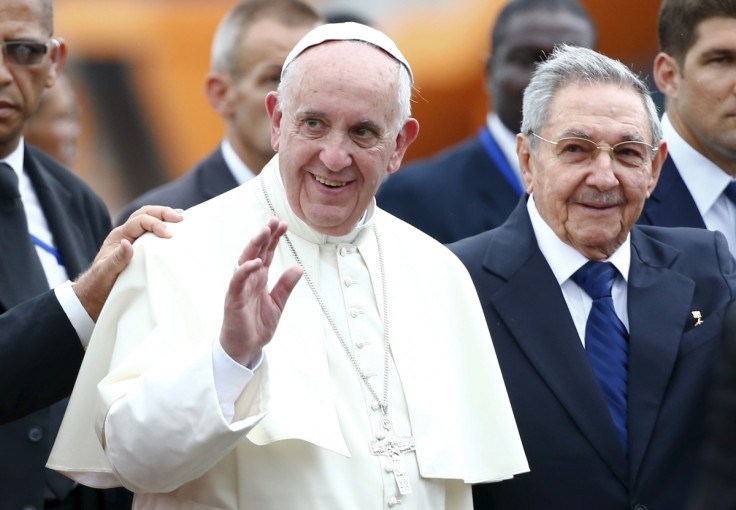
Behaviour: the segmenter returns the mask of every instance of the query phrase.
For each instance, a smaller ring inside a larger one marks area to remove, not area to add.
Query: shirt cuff
[[[72,287],[73,283],[69,280],[54,289],[56,297],[76,332],[84,349],[88,346],[95,324],[82,305],[78,297]]]
[[[223,415],[228,423],[232,422],[235,412],[235,402],[254,375],[253,371],[259,367],[263,358],[262,350],[247,368],[233,359],[225,352],[217,337],[213,342],[212,351],[213,371],[215,388]]]

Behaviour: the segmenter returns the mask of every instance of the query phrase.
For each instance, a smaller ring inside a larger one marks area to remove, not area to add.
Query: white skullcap
[[[292,61],[309,48],[330,41],[361,41],[369,43],[380,48],[400,62],[407,70],[413,85],[413,73],[409,64],[394,42],[385,34],[371,27],[356,22],[345,22],[320,25],[309,32],[296,44],[287,57],[282,67],[282,79],[284,71]]]

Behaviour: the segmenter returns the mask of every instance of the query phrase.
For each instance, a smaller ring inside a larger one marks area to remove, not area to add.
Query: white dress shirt
[[[55,288],[55,294],[60,304],[78,335],[83,346],[88,345],[94,324],[71,287],[73,283],[68,280],[68,275],[64,266],[59,263],[55,255],[36,244],[36,249],[50,288]],[[24,141],[22,137],[17,147],[3,162],[7,163],[17,174],[19,181],[19,190],[27,219],[29,232],[48,246],[56,247],[54,240],[40,202],[29,177],[24,170]]]
[[[674,162],[700,213],[708,230],[720,230],[727,239],[728,245],[732,254],[736,255],[736,205],[722,193],[732,180],[731,176],[687,143],[677,132],[665,113],[662,118],[663,134],[667,143],[668,153]]]
[[[559,284],[582,343],[585,345],[585,328],[588,315],[592,306],[592,298],[570,278],[576,271],[590,260],[559,238],[539,214],[532,194],[527,202],[527,206],[536,238],[541,251],[551,268]],[[612,290],[612,296],[615,312],[628,331],[629,327],[627,308],[627,280],[629,271],[631,254],[630,235],[627,235],[626,240],[607,260],[618,269],[619,275],[615,280]]]

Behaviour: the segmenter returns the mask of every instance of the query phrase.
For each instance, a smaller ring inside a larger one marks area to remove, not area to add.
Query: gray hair
[[[245,34],[255,22],[266,18],[275,20],[288,27],[309,27],[321,23],[322,19],[316,11],[308,4],[299,0],[242,0],[228,12],[219,25],[213,40],[211,54],[211,69],[216,72],[234,76],[245,70],[240,69],[241,51],[240,44]]]
[[[398,68],[398,96],[397,101],[399,109],[399,115],[398,124],[396,128],[398,133],[411,114],[411,98],[413,86],[411,77],[405,66],[396,59],[396,64]],[[300,57],[295,57],[282,72],[282,77],[277,89],[278,95],[278,107],[283,112],[288,105],[287,92],[291,92],[294,70],[294,62],[298,61]],[[351,40],[355,42],[368,45],[383,51],[382,49],[368,42],[359,40]]]
[[[647,111],[654,146],[662,139],[663,134],[657,110],[646,84],[627,67],[619,61],[610,58],[590,49],[562,44],[556,47],[550,58],[538,65],[529,84],[525,90],[523,100],[523,119],[521,129],[523,134],[538,133],[548,123],[550,106],[557,90],[566,85],[573,84],[611,84],[635,90],[640,96]],[[536,151],[538,144],[537,137],[531,137],[531,149]]]

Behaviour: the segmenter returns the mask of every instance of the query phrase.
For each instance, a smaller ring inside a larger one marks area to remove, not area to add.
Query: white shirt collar
[[[538,245],[541,251],[551,268],[560,286],[566,281],[581,267],[590,260],[573,247],[563,242],[541,216],[536,207],[532,193],[527,202],[527,208]],[[630,241],[630,232],[623,243],[607,260],[617,268],[621,276],[627,281],[628,277],[631,256]]]
[[[516,134],[509,130],[502,122],[496,113],[492,112],[487,115],[487,127],[503,153],[520,182],[522,182],[520,167],[516,150]]]
[[[663,136],[667,143],[668,153],[674,162],[683,180],[694,200],[701,216],[705,216],[721,195],[723,191],[730,182],[732,178],[714,163],[696,150],[685,141],[676,130],[665,112],[662,118]]]
[[[226,164],[236,181],[239,186],[255,177],[254,172],[250,169],[245,164],[236,153],[229,141],[226,138],[221,145],[222,154]]]

